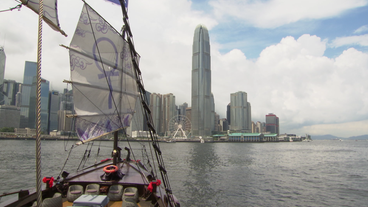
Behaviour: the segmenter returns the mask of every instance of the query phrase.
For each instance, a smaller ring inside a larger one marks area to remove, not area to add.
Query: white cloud
[[[361,130],[367,128],[368,124],[368,120],[363,120],[365,121],[350,122],[346,123],[332,124],[327,124],[315,125],[305,126],[300,129],[294,130],[292,131],[300,133],[304,132],[306,134],[319,135],[323,135],[328,134],[325,132],[335,132],[332,134],[339,137],[343,137],[347,138],[352,136],[356,136],[363,135]],[[365,133],[367,133],[366,130]],[[313,140],[313,135],[312,138]]]
[[[285,37],[278,43],[267,47],[260,54],[258,59],[249,60],[241,50],[234,48],[224,55],[219,52],[222,45],[211,39],[212,88],[216,104],[216,112],[225,118],[226,107],[230,100],[230,94],[239,91],[245,91],[252,106],[252,121],[265,121],[265,115],[271,112],[280,117],[281,125],[281,132],[298,132],[307,133],[303,127],[368,120],[368,70],[368,55],[353,48],[346,50],[335,59],[324,57],[327,42],[314,35],[305,34],[296,39],[289,36]],[[140,64],[146,90],[162,94],[171,93],[175,94],[177,106],[183,103],[191,104],[191,73],[192,45],[194,30],[198,24],[204,24],[209,29],[210,39],[212,30],[219,22],[206,13],[191,10],[191,2],[186,0],[159,0],[155,1],[138,0],[131,1],[129,7],[130,21],[136,48],[142,57]],[[0,39],[6,33],[5,50],[7,56],[5,77],[22,82],[25,60],[36,61],[37,16],[25,7],[19,12],[2,13],[0,20]],[[68,45],[73,35],[82,5],[79,0],[58,1],[61,28],[69,35],[67,39],[44,24],[43,63],[42,77],[51,82],[54,88],[60,90],[66,86],[61,81],[69,78],[69,60],[67,50],[58,46],[60,44]],[[249,3],[247,1],[243,4],[259,10],[252,11],[258,21],[253,23],[259,25],[267,25],[266,20],[273,17],[277,20],[272,25],[284,24],[289,17],[281,15],[269,7],[277,1]],[[120,8],[100,0],[88,0],[90,4],[119,31],[122,24]],[[367,1],[345,1],[345,8],[362,5]],[[333,9],[326,6],[326,13],[339,13],[346,10],[337,9],[338,5],[332,5]],[[356,130],[358,134],[368,134],[366,126]],[[316,7],[318,11],[314,11],[307,18],[317,18],[320,8]],[[295,14],[294,20],[307,17],[302,14]],[[269,12],[270,16],[262,17],[257,12]],[[326,130],[324,134],[335,134],[326,128],[319,127]],[[259,4],[265,4],[265,9],[255,7]],[[234,4],[230,1],[228,9],[233,9]],[[14,1],[8,0],[10,7],[14,5]],[[296,8],[294,13],[304,13]],[[324,5],[331,1],[322,1]],[[217,3],[226,3],[219,0]],[[313,0],[310,4],[315,4]],[[287,13],[291,12],[283,9]]]
[[[353,36],[343,37],[339,37],[333,40],[331,44],[332,47],[338,47],[348,45],[353,45],[368,46],[368,34],[364,34],[366,35]]]
[[[215,15],[220,19],[226,16],[232,16],[244,20],[255,27],[268,28],[275,28],[287,24],[303,20],[327,18],[333,17],[349,10],[350,9],[364,6],[368,4],[367,0],[352,0],[348,1],[342,0],[326,0],[322,1],[318,0],[301,0],[297,1],[293,0],[274,0],[264,1],[260,0],[250,1],[236,0],[232,1],[224,0],[214,0],[209,3],[213,6]]]
[[[222,88],[221,93],[215,93],[216,100],[222,101],[220,109],[224,109],[229,101],[229,94],[240,90],[248,93],[248,100],[252,105],[252,121],[264,121],[267,113],[273,112],[280,118],[281,132],[294,132],[296,128],[303,132],[302,126],[348,123],[355,120],[366,120],[368,116],[368,91],[364,90],[368,87],[367,79],[368,75],[368,54],[352,48],[345,51],[335,59],[328,58],[322,55],[326,48],[326,42],[317,37],[306,34],[296,40],[292,37],[285,37],[278,44],[269,46],[262,51],[259,58],[254,61],[247,60],[245,56],[238,50],[234,50],[226,54],[222,55],[212,53],[214,74],[218,71],[222,71],[222,77],[215,75],[213,83],[222,82],[217,88]],[[368,133],[368,128],[361,128],[354,133],[361,134]],[[329,133],[337,135],[335,131]]]
[[[368,31],[368,25],[364,25],[358,28],[358,29],[353,32],[355,33],[362,33]]]

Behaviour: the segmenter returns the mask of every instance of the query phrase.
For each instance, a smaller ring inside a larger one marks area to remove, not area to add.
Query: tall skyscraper
[[[61,131],[62,134],[66,134],[66,132],[74,131],[73,119],[69,117],[66,117],[66,115],[68,115],[73,114],[74,110],[73,99],[73,94],[72,90],[64,89],[62,96],[61,94],[61,99],[60,108],[58,112],[58,130]]]
[[[267,116],[266,114],[266,130],[267,132],[279,134],[279,119],[275,114],[271,113],[270,112]]]
[[[3,47],[0,47],[0,105],[4,105],[4,101],[3,86],[4,79],[5,67],[6,57],[5,52]]]
[[[251,132],[251,117],[250,104],[247,100],[247,93],[239,91],[240,92],[232,93],[231,96],[231,104],[230,102],[231,107],[230,112],[231,110],[231,116],[230,114],[231,120],[231,127],[230,125],[231,130],[245,132]]]
[[[261,133],[265,132],[265,124],[266,126],[265,122],[263,122],[257,121],[255,124],[255,133]]]
[[[58,112],[60,108],[61,97],[58,91],[54,91],[54,90],[49,93],[49,119],[48,123],[49,125],[48,127],[49,133],[55,130],[58,131],[58,126],[59,126],[58,122],[59,120],[58,116]]]
[[[212,131],[218,131],[217,128],[216,116],[215,107],[214,97],[212,93],[211,94],[211,124],[212,122],[211,129],[211,133],[212,135]]]
[[[173,117],[177,116],[177,111],[175,101],[175,96],[171,93],[170,93],[162,96],[162,113],[161,132],[165,133],[168,132],[169,128],[168,126],[169,122]]]
[[[187,107],[186,110],[186,112],[185,113],[187,118],[191,121],[192,120],[191,117],[192,119],[191,112],[191,107]]]
[[[186,109],[188,108],[188,104],[186,102],[181,105],[179,105],[179,115],[187,116],[186,115]]]
[[[20,109],[18,107],[9,105],[1,105],[0,108],[0,128],[7,127],[19,128]]]
[[[162,135],[161,130],[160,132],[161,120],[161,112],[162,100],[162,96],[161,94],[153,93],[150,96],[150,102],[149,107],[151,111],[153,124],[156,130],[157,134],[158,134]]]
[[[198,25],[195,30],[194,34],[193,43],[192,70],[192,97],[191,112],[192,132],[193,136],[210,136],[213,124],[211,116],[213,116],[212,111],[213,103],[211,97],[211,69],[210,46],[210,42],[209,35],[208,31],[206,27],[202,25]]]
[[[62,111],[65,110],[71,111],[72,114],[74,110],[73,97],[73,91],[65,88],[62,95],[61,96],[60,110]]]
[[[45,80],[46,79],[41,79],[41,92],[40,96],[41,100],[40,107],[41,123],[40,127],[42,133],[48,133],[49,131],[48,125],[49,117],[49,81]],[[29,110],[28,123],[30,128],[36,128],[36,100],[37,82],[37,78],[35,75],[33,78],[31,89],[29,106]]]
[[[66,116],[69,115],[73,114],[73,112],[68,110],[59,110],[58,113],[59,120],[58,121],[58,128],[62,135],[68,134],[65,132],[69,132],[74,131],[73,126],[73,119],[69,117]]]
[[[21,89],[21,100],[20,107],[21,111],[20,113],[21,117],[20,120],[20,128],[25,128],[30,127],[28,128],[32,128],[34,127],[29,125],[29,108],[31,93],[32,83],[33,79],[37,74],[37,62],[32,62],[26,61],[25,64],[24,74],[23,79],[23,83]]]
[[[216,112],[215,114],[214,118],[215,116],[214,123],[214,131],[219,132],[217,131],[221,131],[219,123],[220,121],[220,117]]]
[[[220,127],[221,127],[219,131],[222,132],[223,131],[227,131],[229,129],[228,122],[226,118],[222,118],[224,119],[220,119],[219,122]]]
[[[141,102],[143,101],[141,99],[139,95],[138,100],[139,101],[136,101],[135,113],[131,122],[131,131],[148,131],[147,125],[147,121],[143,113],[143,110]],[[146,91],[146,99],[148,103],[147,103],[149,106],[150,95],[151,93]]]
[[[19,92],[20,84],[13,80],[4,80],[3,84],[3,88],[2,93],[4,96],[3,103],[1,104],[0,105],[11,105],[15,106],[16,104],[16,94]]]
[[[231,121],[230,123],[231,120],[230,115],[231,117],[230,113],[231,115],[230,111],[231,107],[230,102],[227,106],[226,115],[226,117],[228,125],[230,125]]]

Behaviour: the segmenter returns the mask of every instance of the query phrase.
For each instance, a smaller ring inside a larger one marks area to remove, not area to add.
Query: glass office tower
[[[211,98],[211,69],[210,48],[210,44],[209,35],[208,31],[206,27],[202,25],[198,25],[195,30],[194,34],[193,43],[192,70],[192,99],[191,112],[192,132],[193,136],[211,136],[212,123],[211,118],[212,114],[211,110],[213,106],[213,102]]]
[[[29,107],[31,95],[31,91],[33,78],[37,75],[37,62],[34,62],[26,61],[25,64],[24,74],[23,79],[23,83],[21,89],[21,100],[20,107],[21,111],[20,128],[35,128],[29,124]]]
[[[58,127],[59,125],[58,120],[59,122],[58,114],[59,108],[60,110],[61,97],[58,91],[54,91],[54,90],[49,93],[49,119],[48,123],[49,125],[48,127],[49,133],[55,130],[58,131]]]
[[[239,132],[251,132],[251,111],[250,104],[247,100],[247,94],[246,92],[238,91],[240,92],[233,93],[229,96],[231,100],[230,107],[231,127],[230,125],[231,130]]]
[[[5,67],[6,57],[5,52],[3,47],[0,47],[0,105],[4,105],[5,99],[3,91],[4,75],[5,71]]]
[[[41,92],[40,96],[41,100],[40,107],[41,122],[40,129],[41,127],[41,132],[47,134],[49,130],[48,131],[49,111],[49,81],[45,80],[46,79],[41,79]],[[28,123],[30,128],[36,128],[36,100],[37,82],[37,78],[38,77],[34,76],[33,81],[33,83],[31,87],[29,110],[29,119]]]

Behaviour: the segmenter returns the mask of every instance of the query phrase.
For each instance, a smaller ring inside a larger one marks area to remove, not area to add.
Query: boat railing
[[[4,193],[0,195],[0,206],[4,205],[4,203],[9,202],[11,203],[14,200],[18,200],[25,197],[29,195],[29,190],[20,190],[18,191],[17,191],[9,193]],[[19,198],[15,199],[16,198],[11,196],[13,195],[16,195],[17,193],[18,197]],[[3,197],[5,197],[8,199],[6,200],[2,200]]]
[[[25,196],[29,195],[29,191],[27,190],[22,190],[18,191],[9,193],[2,193],[4,194],[0,195],[0,199],[3,197],[15,194],[18,194],[19,198],[21,198]]]

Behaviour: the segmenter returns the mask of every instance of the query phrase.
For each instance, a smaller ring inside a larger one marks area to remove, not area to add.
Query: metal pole
[[[38,43],[37,64],[37,78],[36,107],[37,105],[36,114],[36,178],[37,200],[37,205],[38,207],[42,207],[42,192],[41,171],[41,131],[40,127],[41,123],[41,118],[40,114],[41,108],[41,74],[41,68],[42,46],[42,22],[44,10],[43,9],[43,0],[39,0],[39,11],[38,32]]]
[[[114,143],[113,152],[114,150],[113,157],[113,165],[116,165],[118,161],[118,157],[120,156],[119,153],[120,155],[120,150],[118,148],[118,131],[114,132]]]

